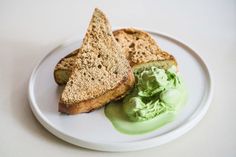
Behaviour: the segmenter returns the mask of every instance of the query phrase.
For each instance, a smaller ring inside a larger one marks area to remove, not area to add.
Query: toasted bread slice
[[[113,35],[108,21],[106,17],[103,12],[96,8],[94,12],[84,39],[79,53],[75,56],[75,61],[70,78],[66,85],[64,90],[62,93],[59,104],[59,111],[64,113],[71,114],[76,114],[84,112],[88,112],[101,107],[112,100],[123,95],[134,85],[134,76],[131,68],[127,60],[124,55],[121,51],[121,47],[116,41]]]
[[[160,68],[162,68],[167,69],[173,65],[177,65],[177,63],[174,57],[167,52],[164,51],[160,49],[160,48],[156,43],[154,39],[147,33],[143,31],[136,29],[131,28],[127,28],[125,29],[120,29],[113,32],[113,34],[118,43],[120,44],[122,48],[122,52],[124,53],[126,57],[129,61],[130,65],[134,68],[140,64],[154,61],[158,61],[159,62],[155,64],[158,64]],[[68,80],[71,73],[71,69],[73,68],[74,64],[74,60],[76,57],[75,53],[79,53],[79,49],[71,53],[71,55],[65,57],[59,61],[55,68],[54,73],[54,77],[56,82],[60,85],[65,85]]]
[[[168,66],[162,66],[163,69],[169,68],[169,63],[172,64],[177,65],[176,61],[174,57],[168,53],[162,50],[161,49],[152,37],[147,33],[143,31],[131,28],[127,28],[125,29],[121,29],[113,32],[114,35],[116,39],[121,46],[122,48],[122,52],[125,53],[126,58],[128,59],[131,66],[133,67],[140,64],[149,62],[154,61],[166,61],[169,62],[165,64]]]

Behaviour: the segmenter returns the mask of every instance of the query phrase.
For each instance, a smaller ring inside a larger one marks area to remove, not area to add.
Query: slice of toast
[[[89,112],[93,110],[101,107],[107,103],[123,95],[134,85],[134,76],[131,68],[127,60],[124,55],[121,51],[121,47],[116,41],[112,33],[109,22],[103,12],[96,8],[94,12],[91,20],[81,47],[74,60],[74,65],[72,69],[71,75],[69,79],[61,96],[59,104],[59,111],[63,113],[70,114],[76,114],[84,112]]]
[[[164,51],[160,49],[160,48],[156,43],[154,39],[147,33],[143,31],[137,29],[131,28],[126,28],[124,29],[120,29],[113,32],[113,34],[118,43],[120,44],[122,48],[122,52],[124,53],[129,62],[133,69],[134,68],[140,64],[153,61],[157,61],[159,62],[155,64],[158,64],[160,68],[162,68],[167,69],[173,65],[177,65],[177,63],[174,57],[167,52]],[[58,85],[65,85],[67,82],[71,73],[71,69],[73,68],[74,64],[74,60],[76,57],[75,53],[79,53],[79,49],[71,53],[71,55],[65,57],[59,61],[55,68],[54,72],[54,76],[55,80]]]
[[[162,68],[166,69],[173,65],[177,65],[176,61],[174,57],[168,53],[162,50],[161,49],[157,44],[155,40],[147,33],[143,31],[131,28],[127,28],[125,29],[121,29],[113,32],[114,35],[116,39],[121,46],[122,48],[122,52],[125,53],[126,58],[128,59],[131,66],[134,67],[140,64],[149,62],[156,61],[160,62]],[[162,61],[166,61],[165,65],[161,63]]]

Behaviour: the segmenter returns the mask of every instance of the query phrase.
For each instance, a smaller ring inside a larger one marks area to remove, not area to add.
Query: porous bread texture
[[[79,53],[80,49],[76,49],[76,50],[72,52],[65,57],[60,60],[57,65],[56,64],[55,70],[68,70],[68,69],[72,71],[73,68],[75,64],[75,60],[78,53]]]
[[[67,106],[77,104],[82,101],[93,99],[102,95],[108,91],[112,90],[120,84],[128,79],[128,75],[131,70],[131,68],[127,60],[121,51],[121,49],[114,37],[111,30],[110,25],[105,16],[99,9],[95,9],[93,16],[90,22],[89,26],[79,53],[77,55],[73,69],[70,77],[61,96],[60,103],[63,103]]]
[[[143,31],[132,28],[127,28],[125,29],[120,29],[116,31],[113,32],[114,35],[116,39],[121,46],[122,47],[122,51],[125,53],[126,57],[129,61],[130,65],[133,66],[137,64],[145,63],[151,61],[167,60],[172,56],[167,53],[162,51],[153,38],[147,33]]]

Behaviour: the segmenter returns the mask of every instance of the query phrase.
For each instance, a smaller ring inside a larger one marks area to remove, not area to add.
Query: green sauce
[[[149,132],[157,129],[170,122],[174,120],[183,105],[186,101],[187,93],[184,87],[182,80],[177,73],[175,67],[173,67],[167,70],[159,69],[153,66],[151,67],[144,68],[134,71],[136,79],[136,83],[134,88],[129,95],[126,96],[122,101],[112,102],[105,107],[105,114],[112,123],[115,128],[119,131],[126,134],[141,134]]]

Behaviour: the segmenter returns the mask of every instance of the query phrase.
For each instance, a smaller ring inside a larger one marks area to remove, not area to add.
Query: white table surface
[[[0,156],[25,156],[58,156],[81,156],[85,157],[94,156],[98,157],[115,156],[134,156],[138,157],[149,156],[156,156],[161,157],[168,156],[202,156],[224,156],[231,157],[236,156],[236,72],[236,0],[205,0],[191,1],[187,0],[177,1],[156,1],[152,0],[148,1],[110,1],[48,0],[31,1],[23,0],[19,1],[15,0],[0,0],[0,103]],[[29,77],[34,67],[48,52],[65,40],[73,36],[82,38],[85,32],[93,10],[96,7],[101,8],[108,16],[113,27],[117,28],[122,27],[136,27],[166,33],[186,43],[199,53],[204,59],[211,70],[215,87],[213,100],[208,112],[201,122],[193,129],[189,132],[176,140],[157,148],[154,148],[141,151],[124,153],[110,153],[93,151],[74,146],[59,139],[51,134],[39,124],[31,112],[27,99],[27,86]]]

